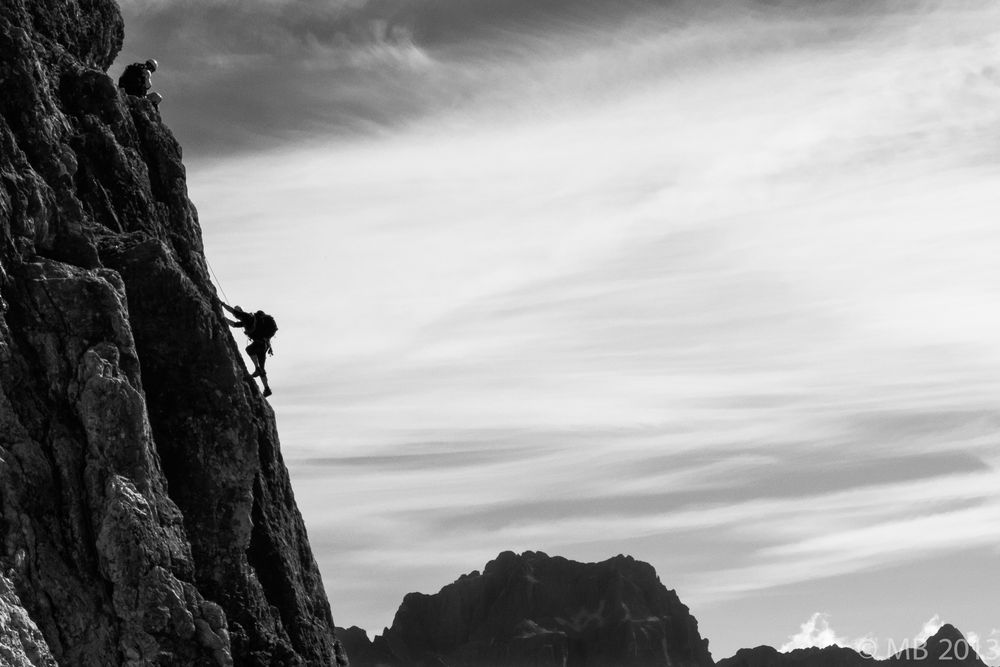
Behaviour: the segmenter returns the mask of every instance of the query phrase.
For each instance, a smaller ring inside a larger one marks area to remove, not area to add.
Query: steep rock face
[[[407,594],[390,628],[370,646],[355,648],[354,664],[457,665],[563,666],[567,667],[634,666],[709,667],[713,662],[705,640],[700,637],[696,621],[674,592],[663,587],[651,566],[623,555],[600,563],[580,563],[535,552],[518,555],[507,551],[486,566],[482,574],[474,572],[443,588],[437,595]],[[374,656],[370,664],[358,659],[370,652]]]
[[[280,454],[273,415],[250,378],[222,317],[207,273],[196,212],[187,197],[180,148],[150,102],[120,94],[106,72],[122,43],[122,20],[113,0],[6,0],[0,6],[0,346],[0,563],[2,608],[23,611],[44,637],[37,655],[66,665],[153,664],[256,665],[333,664],[336,658],[330,610]],[[8,588],[18,605],[2,595]]]

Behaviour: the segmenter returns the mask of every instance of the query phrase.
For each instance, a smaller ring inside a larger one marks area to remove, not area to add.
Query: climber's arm
[[[232,307],[224,302],[220,301],[220,305],[227,311],[238,317],[235,321],[224,317],[225,321],[231,326],[236,327],[241,327],[246,329],[247,324],[241,316],[246,314],[239,305]]]

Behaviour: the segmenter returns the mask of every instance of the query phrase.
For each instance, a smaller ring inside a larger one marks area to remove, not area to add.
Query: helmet
[[[151,72],[155,72],[158,66],[157,60],[151,58],[146,60],[144,64],[145,64],[146,68]]]

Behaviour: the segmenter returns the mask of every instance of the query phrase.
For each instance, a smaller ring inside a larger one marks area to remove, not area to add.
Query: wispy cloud
[[[923,643],[944,625],[937,613],[923,624],[922,630],[913,637],[882,638],[871,632],[861,637],[853,638],[838,635],[830,623],[830,615],[822,612],[815,612],[801,625],[798,633],[791,635],[786,643],[778,649],[783,652],[813,647],[822,648],[837,646],[851,648],[878,659],[885,659],[901,651],[915,648]],[[966,634],[971,646],[979,647],[978,637],[974,631]]]
[[[651,561],[689,604],[711,607],[754,596],[817,582],[849,587],[849,577],[994,546],[1000,530],[996,398],[1000,393],[997,163],[990,151],[1000,121],[994,5],[970,2],[942,4],[830,2],[660,5],[539,3],[295,4],[126,4],[126,11],[159,56],[180,40],[191,48],[166,60],[157,80],[178,88],[162,107],[206,138],[189,179],[214,267],[232,300],[276,313],[282,326],[271,371],[284,446],[339,620],[377,628],[408,590],[432,590],[506,549],[542,549],[588,559],[626,550]],[[803,637],[837,636],[818,616]],[[906,589],[910,605],[931,604],[921,593]]]
[[[882,3],[834,2],[805,11],[773,7],[751,0],[719,3],[576,0],[457,2],[389,0],[335,0],[328,2],[253,0],[237,3],[220,0],[159,0],[152,2],[123,1],[127,27],[126,44],[119,64],[156,55],[162,62],[155,83],[167,99],[162,109],[195,158],[269,149],[292,142],[314,146],[317,136],[375,136],[473,104],[508,115],[519,108],[530,114],[555,112],[558,98],[586,96],[590,103],[648,85],[668,71],[690,70],[692,64],[709,68],[736,58],[787,53],[800,44],[841,43],[876,27],[886,16],[870,11]]]

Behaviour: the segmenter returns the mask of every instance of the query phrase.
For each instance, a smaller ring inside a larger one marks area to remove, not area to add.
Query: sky
[[[275,314],[280,326],[269,371],[283,451],[338,625],[382,631],[408,591],[431,593],[507,550],[535,550],[590,562],[625,553],[648,562],[692,610],[716,660],[749,646],[853,645],[881,655],[949,621],[976,639],[985,659],[1000,665],[1000,621],[993,592],[1000,590],[1000,193],[1000,4],[985,0],[122,0],[127,43],[114,68],[154,55],[162,115],[184,146],[190,195],[199,210],[208,258],[228,301]]]

